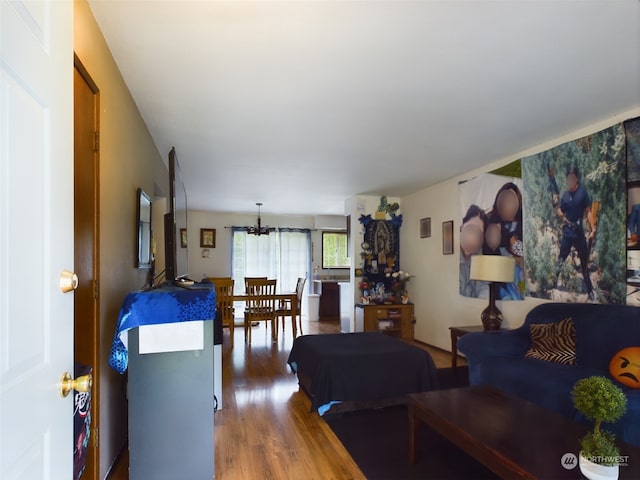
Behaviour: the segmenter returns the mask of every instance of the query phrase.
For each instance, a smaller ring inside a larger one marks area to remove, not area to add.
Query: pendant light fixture
[[[261,224],[260,208],[263,204],[261,202],[257,202],[258,210],[257,225],[252,225],[254,226],[247,227],[247,233],[250,234],[259,236],[262,235],[269,235],[269,229],[268,225],[263,227]]]

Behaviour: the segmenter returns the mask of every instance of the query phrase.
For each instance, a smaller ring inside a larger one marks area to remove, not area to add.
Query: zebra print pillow
[[[576,365],[576,339],[575,328],[573,320],[569,317],[559,322],[544,324],[530,324],[530,331],[532,344],[528,351],[525,353],[525,357],[538,359],[546,361],[569,365]]]

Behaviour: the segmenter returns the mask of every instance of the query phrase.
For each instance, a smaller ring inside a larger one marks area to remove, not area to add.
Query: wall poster
[[[626,268],[627,294],[626,303],[629,305],[640,306],[640,117],[624,122],[626,141],[627,171],[627,264]]]
[[[515,274],[516,283],[508,284],[498,284],[496,298],[500,300],[523,300],[525,290],[523,268],[523,217],[522,180],[514,176],[506,176],[493,173],[486,173],[458,185],[461,202],[459,284],[459,293],[466,297],[488,298],[489,286],[487,282],[469,279],[471,256],[477,254],[510,256],[516,259]],[[517,172],[520,170],[519,161],[508,166]]]
[[[522,169],[526,220],[524,227],[525,266],[527,295],[563,302],[625,303],[626,291],[625,279],[620,272],[626,262],[625,228],[626,190],[626,161],[625,134],[621,123],[614,126],[522,160]]]

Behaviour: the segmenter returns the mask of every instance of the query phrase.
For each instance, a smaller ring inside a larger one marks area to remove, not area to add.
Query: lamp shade
[[[471,257],[470,280],[478,280],[492,282],[498,282],[511,283],[515,281],[515,261],[513,257],[509,257],[498,255],[475,255]]]

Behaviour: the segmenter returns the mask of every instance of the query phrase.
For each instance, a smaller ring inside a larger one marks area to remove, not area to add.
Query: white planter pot
[[[594,463],[584,457],[581,450],[579,457],[579,465],[581,473],[589,480],[617,480],[619,475],[619,465],[611,466],[607,466]]]

